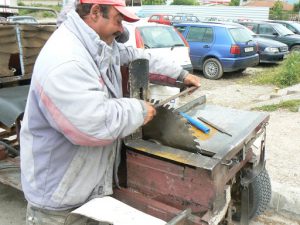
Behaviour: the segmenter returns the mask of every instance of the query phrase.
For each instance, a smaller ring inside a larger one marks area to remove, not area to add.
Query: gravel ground
[[[272,181],[292,187],[299,188],[300,186],[300,166],[299,162],[300,154],[300,112],[294,113],[284,110],[281,110],[270,113],[270,120],[267,129],[266,153],[267,157],[267,168]],[[249,68],[242,74],[237,74],[237,76],[232,79],[233,74],[217,81],[202,79],[201,94],[206,94],[208,103],[239,109],[249,108],[248,106],[258,102],[267,95],[274,94],[275,90],[275,86],[261,86],[240,84],[244,76],[250,76],[258,70],[263,70],[263,68]],[[298,91],[300,92],[300,87]]]

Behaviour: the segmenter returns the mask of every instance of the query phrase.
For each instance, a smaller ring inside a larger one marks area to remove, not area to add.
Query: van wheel
[[[249,219],[251,219],[260,215],[265,212],[270,202],[271,198],[271,183],[269,175],[266,169],[264,169],[254,180],[249,186]],[[234,204],[236,208],[236,212],[234,213],[233,214],[233,219],[237,221],[239,221],[241,217],[241,211],[240,213],[241,203],[240,199],[241,197],[241,190],[238,190],[239,197],[239,201],[234,201]],[[237,193],[233,193],[233,195],[237,196]],[[241,188],[240,186],[239,189]]]
[[[295,51],[300,52],[300,45],[296,45],[292,47],[291,50],[291,51]]]
[[[215,80],[221,78],[223,74],[223,69],[221,64],[218,59],[212,58],[206,59],[203,65],[203,73],[206,78]]]

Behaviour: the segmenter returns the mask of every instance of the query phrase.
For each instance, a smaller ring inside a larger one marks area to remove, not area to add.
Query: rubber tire
[[[254,180],[249,186],[249,219],[252,219],[264,213],[268,206],[271,200],[271,193],[272,191],[271,187],[271,183],[269,175],[266,169],[264,169]],[[241,215],[239,210],[238,212],[234,213],[233,216],[233,220],[240,221]]]
[[[215,58],[210,58],[206,59],[203,65],[203,73],[205,77],[209,79],[216,80],[222,77],[223,73],[223,68],[220,62]]]
[[[300,52],[300,45],[296,45],[292,47],[290,51],[293,52],[291,51],[295,51]]]
[[[271,181],[268,173],[266,169],[264,169],[255,179],[250,187],[250,198],[253,202],[253,206],[250,211],[250,218],[253,218],[258,216],[265,212],[271,200],[272,190],[271,185]]]

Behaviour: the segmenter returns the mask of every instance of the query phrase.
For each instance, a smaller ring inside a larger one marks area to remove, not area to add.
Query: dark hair
[[[76,11],[82,19],[90,13],[91,8],[93,4],[85,3],[83,4],[78,4],[76,7]],[[100,9],[101,14],[102,12],[103,17],[107,19],[109,18],[108,15],[109,11],[111,6],[109,5],[99,5]]]

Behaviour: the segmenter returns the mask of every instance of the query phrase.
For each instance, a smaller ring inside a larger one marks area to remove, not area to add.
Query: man
[[[151,120],[155,115],[156,111],[150,103],[132,98],[122,98],[122,91],[120,65],[126,65],[138,58],[148,58],[150,65],[150,73],[156,75],[152,77],[172,84],[179,80],[183,81],[186,85],[193,85],[200,86],[199,78],[183,70],[180,66],[170,64],[163,59],[156,59],[147,54],[143,50],[125,46],[115,41],[115,37],[123,32],[122,19],[131,22],[139,20],[135,15],[126,10],[124,2],[120,0],[82,0],[76,4],[76,11],[71,11],[66,19],[49,39],[41,51],[35,65],[21,131],[21,169],[22,185],[25,196],[28,201],[27,216],[26,224],[37,224],[58,225],[63,224],[69,212],[93,198],[112,194],[113,172],[115,160],[120,144],[120,140]],[[77,224],[88,224],[85,221]]]

